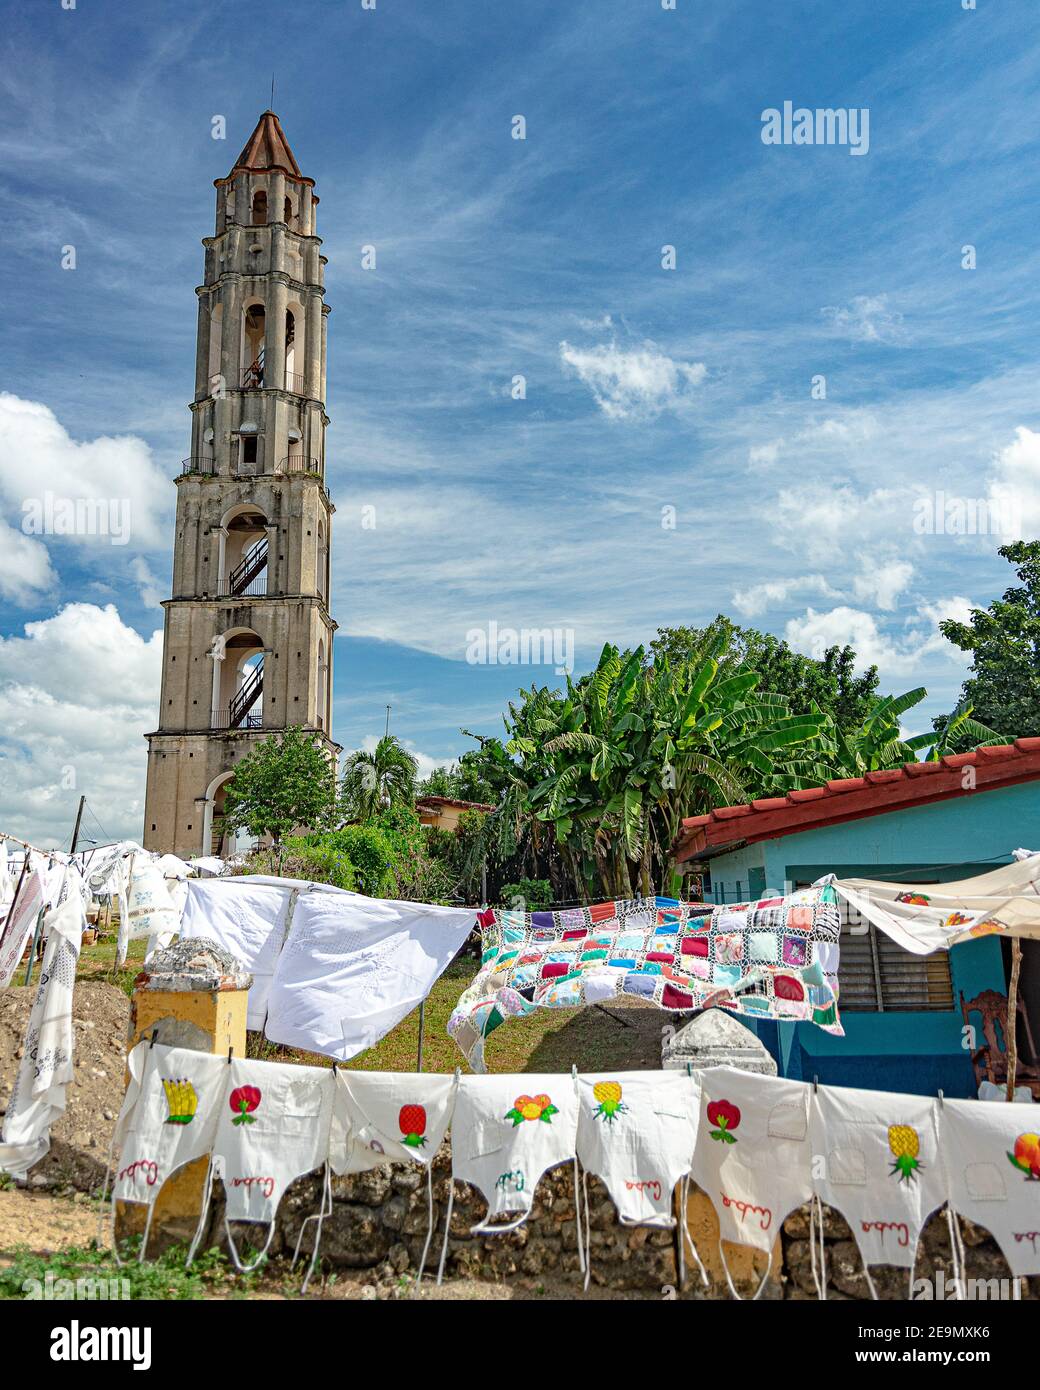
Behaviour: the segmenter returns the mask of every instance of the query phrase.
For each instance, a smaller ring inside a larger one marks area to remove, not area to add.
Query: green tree
[[[715,650],[721,678],[744,670],[758,673],[760,690],[785,696],[793,709],[810,710],[814,703],[842,729],[853,729],[863,722],[877,696],[878,672],[874,665],[861,674],[856,674],[856,652],[849,645],[829,647],[819,661],[794,651],[787,642],[753,628],[742,628],[720,613],[704,628],[661,628],[649,648],[651,664],[666,656],[673,666],[682,661],[699,661]]]
[[[950,619],[940,622],[940,629],[949,641],[972,655],[971,676],[963,683],[960,706],[969,706],[975,720],[1009,738],[1040,735],[1040,541],[1020,542],[999,547],[998,553],[1015,566],[1019,584],[1010,587],[986,609],[973,608],[968,623]],[[972,747],[970,732],[960,740],[962,747]]]
[[[446,767],[437,767],[416,786],[416,796],[441,796],[480,804],[493,805],[497,802],[499,790],[487,778],[477,753],[471,750],[464,753],[458,761]]]
[[[509,705],[506,741],[482,740],[481,750],[492,776],[502,777],[507,786],[487,826],[506,850],[527,838],[537,851],[542,837],[555,839],[580,895],[632,896],[636,890],[649,894],[667,873],[668,853],[683,817],[709,806],[772,792],[783,770],[785,783],[796,783],[803,770],[794,750],[818,737],[828,724],[823,713],[793,714],[785,697],[757,691],[758,674],[744,670],[721,678],[718,658],[725,636],[716,634],[710,647],[691,660],[680,657],[674,664],[664,652],[651,664],[642,648],[623,652],[607,644],[594,671],[575,683],[568,677],[566,693],[534,688]]]
[[[342,783],[342,807],[345,818],[354,821],[364,821],[396,804],[410,804],[414,801],[417,770],[417,761],[393,734],[380,738],[373,751],[357,750],[345,759]]]
[[[296,828],[321,828],[330,822],[336,803],[335,768],[326,751],[312,735],[300,727],[291,727],[283,733],[272,735],[258,743],[240,762],[226,787],[223,820],[224,828],[232,833],[243,828],[257,838],[270,837],[277,848]]]

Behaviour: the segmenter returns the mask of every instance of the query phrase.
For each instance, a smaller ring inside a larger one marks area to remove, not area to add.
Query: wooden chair
[[[970,1015],[973,1011],[981,1015],[984,1044],[973,1049],[970,1054],[977,1088],[985,1079],[997,1085],[1005,1085],[1007,1080],[1006,1028],[1007,1024],[1008,996],[993,990],[985,990],[967,1002],[961,990],[960,999],[965,1026],[972,1027]],[[1016,1086],[1028,1086],[1035,1100],[1040,1100],[1040,1064],[1022,997],[1020,994],[1017,1001],[1017,1013],[1021,1028],[1019,1036],[1025,1036],[1026,1053],[1020,1047],[1016,1071]]]

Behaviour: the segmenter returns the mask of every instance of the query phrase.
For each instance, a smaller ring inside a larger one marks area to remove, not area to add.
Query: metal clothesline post
[[[31,944],[24,982],[25,987],[31,983],[32,972],[43,923],[47,909],[45,904],[38,913]]]

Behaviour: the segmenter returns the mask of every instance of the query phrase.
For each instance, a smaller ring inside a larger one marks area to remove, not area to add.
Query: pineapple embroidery
[[[402,1142],[407,1146],[414,1148],[420,1148],[425,1146],[427,1142],[425,1135],[427,1120],[425,1108],[418,1104],[407,1104],[401,1107],[399,1115],[399,1124],[402,1135]]]
[[[197,1111],[198,1099],[192,1083],[186,1079],[163,1079],[162,1082],[169,1111],[168,1117],[164,1123],[186,1125],[191,1123]]]
[[[526,1121],[541,1121],[551,1124],[551,1115],[558,1113],[558,1108],[553,1105],[549,1096],[543,1093],[535,1097],[524,1095],[518,1096],[514,1101],[512,1109],[504,1117],[512,1121],[514,1128]]]
[[[620,1084],[614,1081],[603,1081],[595,1084],[593,1088],[593,1096],[599,1103],[598,1107],[595,1112],[595,1118],[601,1118],[607,1123],[612,1125],[620,1113],[627,1112],[628,1106],[622,1102],[622,1088]]]
[[[916,1179],[916,1172],[924,1167],[919,1160],[920,1141],[916,1130],[907,1125],[891,1125],[888,1130],[888,1144],[894,1160],[890,1170],[892,1175],[899,1174],[898,1182],[912,1184]]]

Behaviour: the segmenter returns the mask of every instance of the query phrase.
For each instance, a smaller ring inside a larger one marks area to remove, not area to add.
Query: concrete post
[[[245,1057],[247,997],[253,978],[230,952],[205,940],[185,939],[156,954],[135,980],[128,1034],[128,1050],[155,1034],[157,1043],[226,1055],[230,1047],[237,1057]],[[190,1240],[198,1221],[208,1160],[204,1158],[180,1169],[163,1185],[156,1202],[148,1250],[158,1251],[165,1245]],[[139,1205],[116,1204],[116,1237],[119,1241],[143,1231],[145,1213]]]

